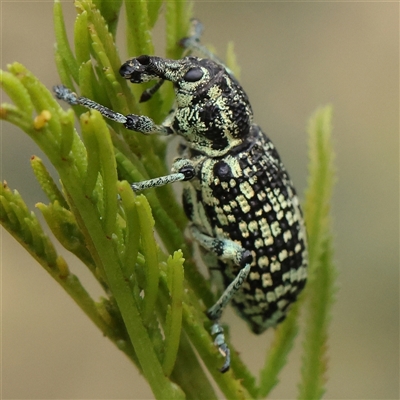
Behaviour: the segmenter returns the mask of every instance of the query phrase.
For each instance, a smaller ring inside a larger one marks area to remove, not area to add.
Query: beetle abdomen
[[[193,187],[185,192],[184,201],[188,215],[199,230],[219,239],[229,239],[250,251],[253,257],[249,276],[232,300],[232,304],[239,313],[249,324],[253,332],[259,333],[283,320],[289,305],[295,301],[298,294],[305,285],[307,260],[306,239],[298,198],[286,171],[271,141],[264,135],[259,127],[254,125],[247,141],[224,157],[216,159],[206,158],[197,171],[197,180],[187,183]],[[225,288],[237,276],[240,267],[231,262],[220,261],[218,267],[223,277]]]

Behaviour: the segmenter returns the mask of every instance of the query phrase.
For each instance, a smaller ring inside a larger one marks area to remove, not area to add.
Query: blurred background
[[[256,120],[275,143],[300,194],[305,191],[307,170],[306,126],[309,117],[317,107],[330,103],[334,106],[333,132],[338,179],[334,195],[335,260],[339,270],[337,300],[334,306],[329,341],[329,366],[326,399],[399,399],[399,4],[394,2],[317,2],[250,2],[195,2],[194,13],[206,26],[203,43],[212,43],[223,58],[228,41],[234,41],[238,61],[241,67],[241,81],[252,103]],[[146,383],[126,358],[91,323],[72,301],[6,232],[2,229],[2,398],[7,399],[71,399],[86,398],[109,399],[149,399],[153,397]],[[15,1],[1,3],[1,68],[14,61],[20,61],[49,87],[59,82],[53,58],[52,1]],[[32,210],[37,201],[46,201],[31,171],[29,160],[32,154],[45,158],[25,134],[7,123],[1,122],[1,172],[11,188],[18,189]],[[249,332],[244,323],[229,310],[223,320],[229,324],[234,343],[254,373],[259,372],[272,337],[272,331],[256,337]],[[296,397],[301,355],[301,338],[297,338],[296,347],[271,398],[288,399]],[[78,261],[64,252],[67,261],[95,296],[102,294]],[[72,2],[63,2],[69,33],[73,31],[75,12]],[[163,55],[164,35],[161,23],[156,32],[157,53]],[[124,58],[128,58],[121,35],[119,45]]]

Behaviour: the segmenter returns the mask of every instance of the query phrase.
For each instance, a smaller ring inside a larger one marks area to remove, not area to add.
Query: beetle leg
[[[170,119],[165,119],[169,123],[158,125],[149,117],[145,116],[132,114],[124,115],[114,111],[105,106],[85,97],[78,95],[62,85],[58,85],[53,87],[55,93],[57,98],[63,100],[72,105],[81,105],[87,108],[97,110],[105,117],[116,122],[123,124],[125,128],[139,132],[143,134],[154,134],[169,135],[174,133],[172,129],[169,125]]]
[[[196,227],[192,226],[191,231],[194,238],[205,249],[213,253],[222,260],[231,260],[241,268],[233,281],[228,286],[214,305],[207,310],[207,315],[214,323],[211,330],[211,335],[216,335],[214,342],[220,352],[225,358],[225,362],[220,372],[225,372],[229,369],[230,363],[230,352],[225,340],[223,327],[218,323],[224,309],[231,299],[239,290],[246,279],[250,271],[250,266],[252,258],[250,251],[244,249],[234,242],[228,239],[219,239],[211,237],[200,232]]]
[[[195,173],[195,168],[193,164],[190,160],[180,159],[176,162],[175,162],[172,169],[173,173],[163,176],[156,178],[138,182],[131,184],[132,189],[136,192],[155,187],[159,187],[171,183],[179,181],[186,181],[190,180],[194,177]]]
[[[218,349],[220,353],[225,359],[223,366],[220,368],[220,372],[224,373],[225,372],[229,370],[230,366],[230,350],[228,346],[225,341],[225,337],[223,328],[219,321],[215,321],[212,326],[211,331],[211,336],[215,336],[214,343],[215,345]]]
[[[186,50],[191,53],[194,52],[198,53],[201,57],[210,59],[221,65],[226,69],[229,74],[233,76],[232,71],[225,65],[221,59],[220,59],[212,52],[205,46],[200,43],[200,39],[203,31],[203,24],[197,19],[193,18],[191,21],[191,25],[190,29],[189,36],[181,39],[179,43]]]

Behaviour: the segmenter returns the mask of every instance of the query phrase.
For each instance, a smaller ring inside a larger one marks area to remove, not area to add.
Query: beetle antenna
[[[160,79],[158,82],[151,87],[143,91],[139,101],[141,103],[146,102],[152,98],[152,97],[159,89],[163,84],[165,81],[164,79]]]

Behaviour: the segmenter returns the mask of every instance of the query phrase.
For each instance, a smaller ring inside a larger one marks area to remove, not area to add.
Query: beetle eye
[[[184,80],[188,82],[195,82],[199,80],[203,77],[203,72],[200,67],[195,67],[188,70],[183,77]]]

